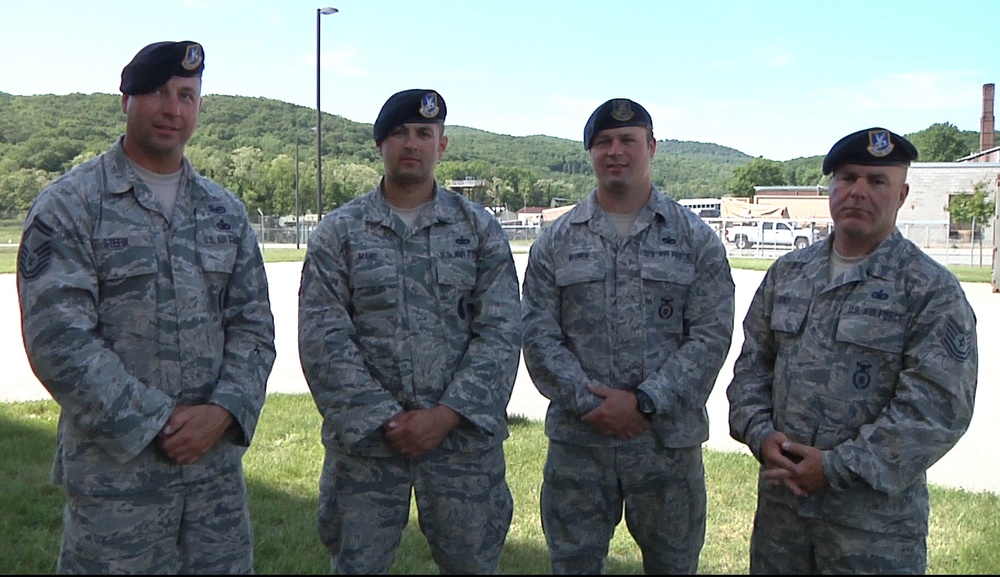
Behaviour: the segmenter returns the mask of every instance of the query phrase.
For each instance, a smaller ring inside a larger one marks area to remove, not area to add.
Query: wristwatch
[[[634,391],[638,406],[638,409],[642,415],[648,419],[652,417],[656,412],[656,408],[650,396],[639,388]]]

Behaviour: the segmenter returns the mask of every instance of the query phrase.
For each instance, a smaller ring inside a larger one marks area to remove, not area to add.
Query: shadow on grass
[[[319,540],[315,524],[318,495],[318,477],[322,462],[322,448],[319,441],[319,417],[313,407],[299,398],[270,395],[266,404],[254,442],[244,459],[255,538],[255,571],[259,574],[327,574],[331,571],[328,553]],[[49,481],[59,411],[57,403],[50,401],[19,403],[16,418],[5,410],[13,404],[0,404],[0,476],[4,489],[1,499],[5,515],[0,515],[0,541],[4,542],[0,563],[0,574],[54,574],[61,536],[62,490]],[[515,496],[514,519],[502,554],[500,572],[506,574],[549,574],[549,563],[538,515],[538,492],[541,482],[541,447],[528,429],[540,425],[518,414],[509,419],[512,434],[506,445],[508,453],[508,481]],[[438,572],[417,522],[414,507],[392,570],[393,574],[425,574]],[[608,558],[607,572],[618,574],[639,574],[643,571],[636,555],[612,556]]]
[[[255,535],[255,571],[260,574],[329,574],[329,555],[321,543],[315,526],[319,476],[323,453],[319,438],[320,418],[307,395],[268,395],[254,442],[244,459]],[[0,574],[54,574],[61,536],[62,490],[49,482],[59,408],[55,401],[50,400],[0,404]],[[974,493],[932,486],[928,574],[996,573],[1000,566],[1000,550],[995,545],[1000,534],[1000,516],[988,514],[1000,508],[1000,496],[988,493]],[[743,573],[747,570],[747,549],[755,504],[756,462],[745,454],[705,450],[708,491],[707,535],[698,573],[724,574]],[[548,557],[537,511],[545,447],[541,424],[519,415],[509,417],[511,436],[505,444],[508,464],[508,482],[515,497],[514,516],[499,568],[503,574],[548,574]],[[391,573],[398,574],[438,573],[417,523],[414,507]],[[637,549],[623,526],[618,526],[606,572],[617,574],[639,574],[643,572]]]
[[[322,450],[319,442],[318,415],[302,415],[302,403],[280,410],[283,400],[269,396],[254,442],[244,459],[255,540],[255,571],[260,574],[327,574],[331,571],[328,553],[319,540],[315,523],[318,495],[318,475],[322,462]],[[0,540],[3,544],[0,559],[0,574],[51,574],[55,572],[62,530],[63,490],[49,481],[55,447],[59,407],[53,400],[0,404],[0,482],[4,488],[0,497]],[[426,543],[417,526],[414,507],[409,525],[405,529],[392,574],[438,573]],[[501,563],[501,572],[511,574],[538,574],[538,567],[548,567],[544,543],[508,537]],[[535,506],[515,503],[515,508]],[[290,459],[271,458],[286,454]]]
[[[330,572],[329,555],[319,538],[315,523],[318,504],[318,484],[324,453],[320,439],[321,419],[308,395],[276,393],[268,396],[253,444],[244,459],[251,502],[251,513],[255,529],[255,568],[259,574],[321,574]],[[515,496],[514,519],[501,557],[500,572],[506,574],[548,574],[548,556],[544,541],[533,536],[540,531],[536,502],[522,503],[517,498],[519,484],[540,484],[541,469],[534,464],[528,464],[530,471],[519,479],[513,477],[521,466],[508,458],[508,481]],[[391,574],[435,574],[439,571],[432,558],[425,538],[419,530],[415,504],[411,502],[410,521],[404,531]],[[533,426],[529,420],[514,415],[510,420],[512,435],[507,447],[516,440],[519,427]]]
[[[0,509],[4,510],[0,518],[0,574],[55,574],[61,534],[63,498],[62,489],[50,482],[51,466],[55,448],[55,431],[58,418],[58,407],[53,401],[20,403],[16,417],[8,412],[8,404],[0,404],[0,496]]]

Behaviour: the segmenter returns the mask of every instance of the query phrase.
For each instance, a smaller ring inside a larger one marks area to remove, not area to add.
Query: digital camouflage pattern
[[[299,291],[299,354],[306,380],[323,420],[322,439],[327,451],[321,482],[320,532],[333,554],[335,571],[339,562],[375,572],[384,551],[370,550],[368,560],[348,561],[352,549],[373,534],[386,546],[399,541],[383,536],[403,530],[409,505],[410,487],[418,477],[426,487],[448,487],[435,493],[425,490],[427,514],[421,514],[421,530],[442,543],[464,527],[470,535],[492,534],[492,541],[477,541],[480,550],[465,550],[460,568],[437,562],[447,571],[481,572],[484,556],[495,567],[513,508],[505,478],[502,444],[509,434],[505,416],[518,364],[521,334],[517,277],[508,240],[498,221],[484,208],[447,189],[437,186],[432,206],[408,228],[386,202],[380,186],[326,215],[309,240]],[[463,418],[435,451],[409,462],[396,455],[383,440],[381,426],[403,409],[431,408],[444,403]],[[369,508],[361,518],[346,503],[365,495]],[[432,516],[432,508],[457,512],[446,519]],[[497,525],[492,531],[472,525],[486,519]],[[390,473],[401,466],[408,474]],[[487,494],[496,505],[482,502]]]
[[[18,288],[25,349],[34,373],[61,407],[53,481],[66,487],[68,494],[116,497],[182,490],[184,484],[230,474],[242,484],[241,458],[252,439],[265,398],[266,382],[275,358],[274,329],[263,262],[243,204],[233,195],[197,173],[185,159],[182,173],[187,186],[178,197],[171,224],[162,215],[153,194],[129,166],[119,141],[105,153],[60,177],[40,194],[28,214],[18,256]],[[232,414],[236,424],[219,443],[196,464],[181,467],[159,452],[154,440],[177,404],[217,403]],[[244,508],[237,498],[221,505]]]
[[[731,345],[734,317],[734,286],[725,248],[715,232],[695,214],[654,190],[649,202],[639,215],[624,245],[618,248],[617,228],[597,207],[595,192],[542,232],[531,248],[523,286],[524,361],[536,387],[550,402],[546,416],[546,434],[551,439],[591,446],[613,446],[622,442],[606,437],[579,419],[603,401],[586,388],[592,381],[615,389],[633,390],[640,386],[653,399],[657,412],[652,421],[653,435],[668,448],[699,446],[708,439],[709,430],[706,403]]]
[[[549,550],[552,574],[605,575],[609,545],[624,515],[627,529],[641,549],[644,572],[649,575],[680,574],[696,574],[706,532],[706,506],[705,473],[701,446],[678,448],[666,448],[648,435],[612,448],[587,446],[550,440],[543,471],[543,482],[540,493],[541,520]]]
[[[520,334],[518,283],[508,239],[498,221],[480,206],[451,191],[438,186],[431,214],[422,214],[411,230],[394,214],[378,188],[327,215],[310,238],[301,278],[299,314],[299,352],[307,383],[324,418],[322,438],[326,447],[355,454],[389,456],[394,454],[374,433],[400,410],[448,405],[466,420],[442,444],[452,450],[472,451],[500,444],[509,436],[505,416],[519,360]]]
[[[922,541],[927,534],[929,510],[926,471],[955,445],[971,422],[978,372],[976,318],[956,277],[895,230],[873,254],[829,283],[828,275],[832,236],[822,243],[782,256],[770,267],[756,293],[744,322],[745,341],[727,392],[730,405],[729,421],[732,438],[745,443],[759,460],[761,443],[773,432],[781,431],[794,441],[820,448],[828,487],[807,497],[796,497],[784,487],[759,486],[758,518],[766,520],[771,508],[786,507],[815,522],[885,534],[888,544],[898,535]],[[766,533],[778,527],[761,521],[754,531]],[[877,557],[879,542],[867,543],[870,554]],[[900,572],[899,566],[881,568]],[[925,555],[913,561],[925,564]]]
[[[424,533],[432,556],[442,574],[463,575],[498,574],[501,555],[513,513],[513,499],[505,479],[505,458],[502,444],[471,452],[437,449],[409,462],[402,458],[362,456],[327,450],[321,475],[317,524],[320,540],[331,553],[333,574],[389,574],[404,531],[409,519],[411,490],[418,504],[420,529]]]
[[[598,208],[595,191],[542,232],[531,248],[523,285],[524,361],[536,387],[550,401],[544,425],[549,441],[541,498],[542,520],[554,573],[603,573],[610,539],[624,511],[630,533],[642,549],[644,568],[649,573],[695,573],[705,534],[706,494],[701,448],[709,433],[706,403],[731,344],[734,318],[734,285],[724,245],[714,231],[697,216],[655,190],[621,243],[616,225]],[[649,433],[624,441],[605,435],[580,419],[604,401],[586,388],[591,382],[630,392],[641,386],[656,405]]]
[[[247,493],[242,471],[219,471],[217,476],[186,483],[179,489],[111,496],[75,494],[68,500],[63,516],[64,534],[58,562],[58,573],[86,575],[133,574],[222,574],[253,574],[253,532],[247,505]]]

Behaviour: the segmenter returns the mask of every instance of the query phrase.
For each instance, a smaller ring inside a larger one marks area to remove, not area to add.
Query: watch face
[[[654,414],[655,408],[651,398],[647,395],[643,394],[638,396],[638,407],[640,412],[646,415]]]

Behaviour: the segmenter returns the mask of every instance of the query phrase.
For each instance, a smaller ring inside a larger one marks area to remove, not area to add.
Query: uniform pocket
[[[147,235],[125,235],[121,236],[97,238],[92,239],[92,246],[95,256],[97,272],[102,283],[114,284],[125,279],[146,275],[154,275],[158,269],[157,255],[152,238]]]
[[[471,293],[475,286],[476,276],[475,262],[471,261],[460,260],[446,263],[440,262],[436,264],[435,269],[439,302],[445,311],[451,309],[460,321],[469,322],[473,318],[476,312],[470,300]]]
[[[236,259],[237,247],[229,245],[221,246],[216,245],[211,247],[199,246],[198,251],[198,259],[200,267],[204,272],[228,275],[232,273]]]

